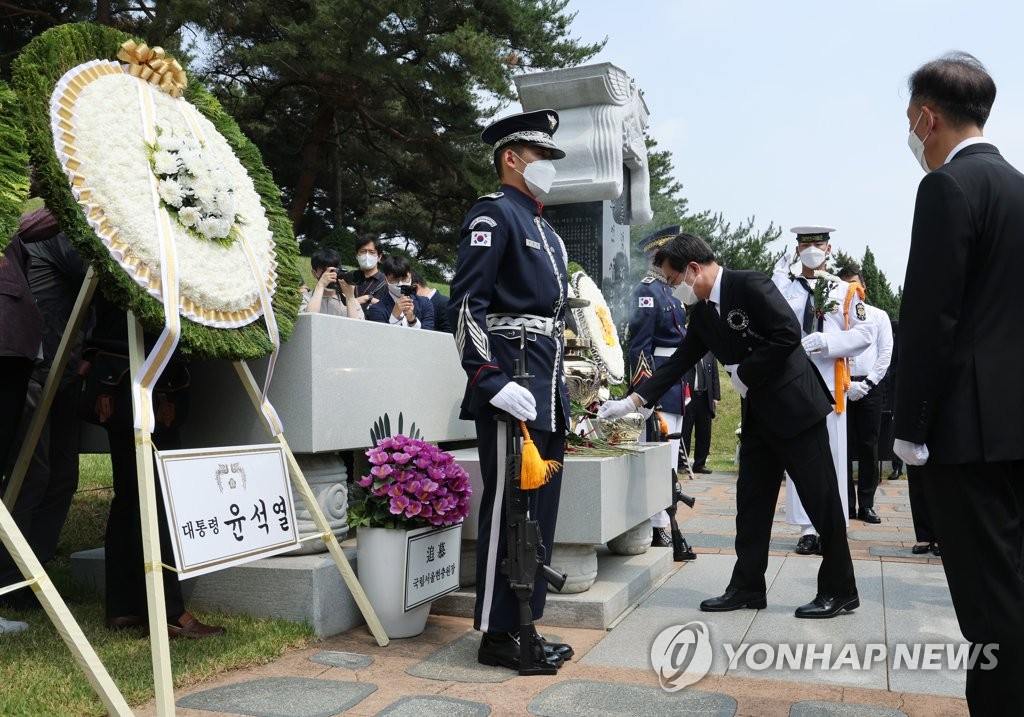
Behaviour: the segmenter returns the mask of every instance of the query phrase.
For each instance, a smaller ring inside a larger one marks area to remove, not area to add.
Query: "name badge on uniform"
[[[482,247],[491,247],[491,231],[473,231],[471,235],[471,246]]]
[[[654,308],[654,302],[653,297],[649,297],[641,296],[639,299],[638,308]]]
[[[534,240],[526,239],[525,242],[526,246],[530,248],[540,250],[541,246],[540,242]]]
[[[863,303],[858,302],[855,310],[857,318],[862,321],[866,320],[866,311],[865,307]]]

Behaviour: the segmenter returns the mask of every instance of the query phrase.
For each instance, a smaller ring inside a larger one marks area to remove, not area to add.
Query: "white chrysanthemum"
[[[177,156],[170,151],[162,150],[155,153],[153,157],[153,169],[155,174],[160,175],[176,175],[179,170],[179,162]]]
[[[105,220],[116,232],[117,240],[127,245],[131,261],[112,251],[113,256],[142,287],[159,297],[135,270],[135,262],[141,262],[152,276],[159,276],[161,259],[158,242],[157,204],[149,199],[148,191],[153,173],[149,149],[141,131],[138,80],[127,75],[105,75],[88,83],[78,95],[74,108],[75,157],[82,163],[79,172],[92,193],[90,201],[102,207]],[[271,286],[276,285],[274,246],[262,202],[247,173],[224,138],[202,114],[192,108],[191,113],[204,138],[205,146],[196,141],[178,106],[184,101],[154,90],[153,97],[160,134],[154,139],[158,151],[177,152],[181,161],[194,161],[201,152],[207,167],[224,168],[217,173],[233,200],[233,213],[218,212],[211,228],[221,236],[229,236],[236,214],[245,237],[256,258],[257,272]],[[182,207],[178,212],[178,222],[170,222],[183,303],[190,301],[205,311],[232,312],[251,308],[259,297],[255,280],[248,268],[244,249],[237,241],[227,247],[189,234],[186,227],[194,227],[201,215],[199,207]],[[188,312],[188,317],[210,326],[236,326],[256,319],[223,320]],[[179,167],[177,184],[184,189],[183,168]],[[210,196],[216,200],[218,188],[213,188]],[[127,192],[126,188],[145,188]]]
[[[182,207],[178,212],[178,221],[184,226],[190,228],[194,228],[201,216],[199,210],[195,207],[187,206],[189,207]]]
[[[185,197],[185,193],[182,187],[173,179],[163,179],[158,182],[158,192],[162,200],[167,204],[175,208],[180,208]]]
[[[576,295],[580,298],[589,301],[589,305],[580,309],[574,309],[580,328],[590,340],[591,348],[600,364],[605,368],[610,383],[615,384],[621,383],[626,375],[623,355],[616,328],[609,309],[601,291],[589,276],[581,271],[573,275],[572,282]]]

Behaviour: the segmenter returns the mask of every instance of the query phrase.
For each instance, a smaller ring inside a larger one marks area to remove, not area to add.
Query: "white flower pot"
[[[414,608],[406,613],[404,609],[404,593],[406,540],[407,530],[359,527],[357,533],[357,571],[359,580],[385,631],[389,638],[402,638],[416,636],[424,631],[431,606],[429,602]]]

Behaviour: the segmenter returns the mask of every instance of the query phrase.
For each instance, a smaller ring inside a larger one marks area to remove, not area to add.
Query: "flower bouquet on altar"
[[[365,451],[372,468],[356,482],[367,491],[349,505],[349,524],[358,527],[385,528],[405,530],[452,525],[464,520],[469,513],[471,490],[470,477],[450,454],[427,442],[401,435],[379,439],[375,447]]]

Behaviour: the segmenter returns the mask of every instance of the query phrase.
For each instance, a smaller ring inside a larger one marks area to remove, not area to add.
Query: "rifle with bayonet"
[[[520,483],[522,462],[521,433],[518,419],[509,415],[509,423],[505,477],[505,511],[507,546],[507,556],[500,567],[518,601],[519,619],[520,675],[556,674],[557,668],[546,660],[533,622],[531,600],[538,574],[556,590],[562,590],[567,576],[545,565],[545,551],[538,521],[530,517],[528,492],[523,490]],[[527,371],[526,327],[521,327],[520,358],[514,362],[514,380],[528,389],[530,376]]]

